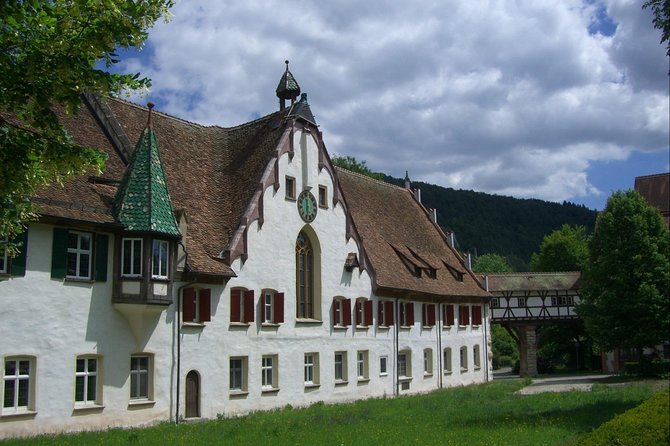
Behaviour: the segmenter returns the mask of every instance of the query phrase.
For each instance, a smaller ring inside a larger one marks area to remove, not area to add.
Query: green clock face
[[[298,210],[301,217],[304,221],[308,223],[312,222],[315,218],[317,213],[317,203],[315,198],[308,190],[304,190],[299,196],[297,202]]]

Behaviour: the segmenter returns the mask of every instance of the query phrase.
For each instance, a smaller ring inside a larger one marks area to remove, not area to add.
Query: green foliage
[[[670,58],[670,3],[666,0],[649,0],[644,3],[642,7],[646,9],[650,8],[654,16],[652,21],[655,28],[661,30],[661,44],[666,42],[666,53]]]
[[[596,216],[596,212],[583,206],[565,202],[561,204],[534,199],[520,199],[465,190],[457,190],[420,182],[413,182],[412,187],[421,189],[422,201],[426,207],[437,209],[438,221],[446,230],[455,232],[459,249],[482,255],[488,253],[496,253],[505,257],[514,271],[528,271],[531,254],[537,250],[546,235],[565,224],[572,226],[585,226],[587,233],[593,232]],[[387,176],[386,181],[400,186],[404,185],[404,180]]]
[[[0,444],[19,445],[103,445],[107,444],[178,445],[218,444],[337,445],[431,444],[448,445],[507,445],[522,446],[574,444],[579,438],[616,415],[636,406],[654,394],[649,385],[637,384],[594,392],[572,392],[531,395],[514,395],[525,383],[517,379],[450,389],[438,390],[428,394],[367,400],[346,404],[315,404],[307,408],[283,409],[199,423],[161,424],[147,428],[111,429],[105,432],[84,432],[67,435],[52,435],[5,441]]]
[[[579,441],[578,446],[605,446],[620,445],[653,446],[670,444],[670,430],[668,421],[670,417],[670,395],[667,389],[657,393],[639,406],[617,416],[612,420],[604,424],[587,436]]]
[[[493,324],[491,329],[493,364],[494,369],[498,369],[500,367],[511,366],[519,359],[518,347],[516,342],[505,328],[497,324]]]
[[[473,271],[480,273],[501,273],[512,272],[512,268],[504,257],[494,253],[487,253],[476,258],[472,266]]]
[[[640,353],[643,347],[650,347],[667,340],[670,326],[670,236],[658,210],[649,206],[637,192],[631,190],[624,192],[616,192],[608,200],[606,208],[598,217],[596,231],[589,244],[590,260],[584,274],[583,302],[577,307],[578,314],[584,319],[588,331],[600,346],[608,350],[616,348],[636,348]]]
[[[161,15],[165,17],[174,0],[144,0],[140,1],[108,0],[97,1],[85,0],[27,0],[0,2],[0,105],[0,232],[0,239],[12,238],[21,231],[24,222],[34,217],[35,209],[30,200],[38,189],[53,182],[61,183],[70,177],[89,171],[99,172],[104,167],[104,156],[96,150],[74,144],[61,123],[61,116],[74,114],[81,104],[80,95],[86,91],[104,96],[119,94],[124,90],[136,90],[150,87],[150,81],[135,74],[111,74],[105,70],[118,61],[115,51],[119,48],[140,47],[148,36],[147,31]],[[105,68],[97,68],[100,61]]]
[[[585,226],[578,226],[572,227],[564,223],[560,229],[556,230],[544,237],[539,252],[533,254],[531,258],[531,270],[539,272],[568,271],[582,271],[586,265],[588,258],[588,238]]]
[[[384,174],[371,171],[367,166],[365,160],[359,162],[355,157],[349,156],[343,156],[334,155],[331,160],[334,165],[353,172],[359,173],[378,180],[384,180],[385,176]]]

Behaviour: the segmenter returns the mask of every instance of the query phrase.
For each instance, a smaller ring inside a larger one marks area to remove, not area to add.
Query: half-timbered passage
[[[230,296],[230,323],[249,323],[254,321],[254,290],[232,289]]]
[[[581,282],[581,273],[577,272],[553,273],[532,273],[491,274],[487,277],[489,289],[494,296],[491,306],[492,310],[492,317],[494,322],[555,320],[574,319],[578,317],[575,311],[575,306],[580,302]]]
[[[211,289],[207,288],[201,289],[189,288],[183,289],[183,294],[182,309],[183,313],[182,320],[186,323],[203,323],[211,321]]]

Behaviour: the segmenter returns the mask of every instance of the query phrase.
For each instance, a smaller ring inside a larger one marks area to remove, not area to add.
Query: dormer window
[[[164,279],[168,279],[168,273],[169,243],[165,240],[153,240],[152,249],[152,278]]]

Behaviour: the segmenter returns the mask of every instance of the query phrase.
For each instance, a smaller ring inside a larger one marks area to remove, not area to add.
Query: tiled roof
[[[296,80],[291,72],[289,71],[288,66],[289,63],[287,59],[286,64],[286,68],[285,72],[281,78],[278,85],[276,89],[276,94],[278,98],[283,99],[295,99],[300,93],[300,88]]]
[[[520,273],[511,273],[487,274],[488,280],[488,287],[491,292],[516,291],[522,291],[577,290],[581,289],[581,272],[522,272]]]
[[[666,224],[670,225],[670,173],[663,173],[654,175],[635,177],[634,189],[639,192],[646,200],[650,205],[658,209],[664,217]]]
[[[214,276],[231,276],[235,273],[219,256],[237,227],[259,183],[262,173],[272,157],[283,131],[281,112],[277,112],[246,124],[230,128],[202,126],[153,111],[152,116],[152,127],[160,143],[160,154],[173,209],[185,212],[188,223],[183,242],[188,253],[187,264],[191,271]],[[64,183],[64,187],[52,185],[40,191],[35,199],[43,216],[85,221],[100,224],[114,224],[113,201],[126,169],[122,154],[113,146],[103,128],[90,108],[83,106],[77,116],[71,118],[61,117],[75,142],[97,148],[108,155],[105,172],[94,182],[84,175]],[[147,119],[147,109],[132,103],[116,99],[107,99],[106,104],[110,118],[116,120],[130,141],[139,141]]]
[[[338,168],[337,173],[349,211],[371,265],[375,289],[381,294],[412,297],[416,299],[471,298],[485,298],[491,296],[479,284],[474,275],[467,271],[458,255],[448,245],[436,225],[431,222],[425,209],[414,198],[410,191]],[[431,277],[431,268],[435,270],[435,276]]]
[[[118,222],[124,225],[126,230],[140,232],[150,232],[177,237],[181,236],[175,217],[160,156],[160,151],[156,135],[151,126],[147,125],[139,139],[116,195],[115,202],[115,214]]]

